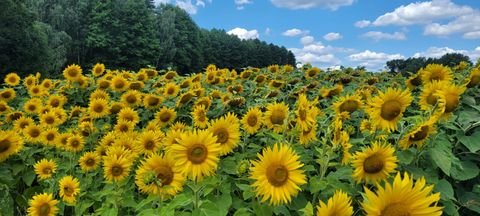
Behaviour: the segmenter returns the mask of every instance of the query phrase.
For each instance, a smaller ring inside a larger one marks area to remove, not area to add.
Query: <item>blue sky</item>
[[[335,67],[340,65],[349,66],[363,65],[372,70],[382,69],[388,60],[415,56],[438,57],[448,52],[459,52],[469,56],[474,61],[480,57],[480,0],[421,0],[417,1],[397,0],[239,0],[156,0],[157,3],[166,2],[177,5],[189,12],[199,27],[209,29],[214,28],[223,29],[243,39],[256,38],[279,45],[284,46],[294,52],[298,61],[305,63],[309,62],[322,68]]]

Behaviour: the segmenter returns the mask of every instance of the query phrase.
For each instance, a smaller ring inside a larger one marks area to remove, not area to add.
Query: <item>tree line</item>
[[[209,64],[215,64],[220,67],[239,68],[250,66],[262,67],[274,64],[288,64],[295,65],[295,56],[284,47],[258,40],[242,40],[219,29],[208,30],[199,28],[186,11],[174,6],[166,4],[155,6],[152,0],[1,0],[0,7],[0,74],[16,71],[21,74],[38,72],[50,73],[54,76],[58,75],[60,70],[68,64],[76,63],[86,67],[102,62],[111,68],[136,69],[143,67],[154,67],[158,69],[172,68],[181,73],[199,72]]]
[[[420,69],[425,67],[429,64],[441,64],[452,68],[459,64],[461,61],[467,62],[470,66],[472,63],[469,58],[469,57],[463,54],[459,53],[448,53],[438,58],[413,57],[405,59],[397,59],[391,60],[386,62],[386,66],[390,72],[395,73],[401,73],[406,76],[415,73]]]

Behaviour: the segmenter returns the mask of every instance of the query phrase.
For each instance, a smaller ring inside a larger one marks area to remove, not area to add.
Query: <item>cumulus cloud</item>
[[[240,10],[244,9],[245,5],[250,4],[254,3],[253,2],[252,0],[234,0],[235,5],[236,5],[238,10]]]
[[[291,29],[290,29],[282,33],[282,35],[289,37],[296,37],[296,36],[308,34],[310,32],[307,30],[302,30],[295,28]]]
[[[424,33],[426,35],[445,36],[457,33],[464,33],[464,37],[468,38],[468,37],[476,34],[474,32],[480,31],[480,11],[475,11],[474,13],[462,15],[455,19],[445,24],[435,23],[428,24],[425,28]]]
[[[348,58],[351,61],[366,67],[371,70],[376,70],[380,69],[384,67],[386,62],[390,60],[397,59],[402,59],[406,58],[403,55],[399,54],[389,54],[380,52],[376,52],[368,50],[365,50],[365,51],[349,55]]]
[[[196,14],[198,11],[199,7],[205,7],[206,4],[204,0],[197,0],[193,2],[191,1],[193,0],[175,0],[174,4],[179,7],[188,12],[186,13],[192,14]],[[166,3],[173,3],[173,1],[171,0],[154,0],[154,1],[156,5]],[[207,0],[208,3],[210,3],[213,1],[211,0]]]
[[[357,21],[355,24],[355,26],[359,28],[363,28],[368,27],[371,23],[371,21],[367,20],[359,20],[361,21]]]
[[[354,0],[271,0],[272,3],[277,7],[292,9],[307,9],[311,8],[320,7],[327,8],[333,10],[337,10],[339,7],[352,5],[354,2]]]
[[[449,0],[434,0],[430,1],[420,2],[411,3],[407,5],[403,5],[397,8],[393,11],[380,16],[372,24],[376,26],[397,25],[405,25],[422,24],[429,23],[433,21],[448,18],[455,17],[470,13],[474,11],[471,7],[467,6],[461,6],[454,3]]]
[[[385,40],[406,40],[406,37],[404,33],[402,32],[386,33],[378,31],[370,31],[362,35],[362,37],[372,39],[376,41]]]
[[[328,41],[332,41],[341,39],[342,38],[344,37],[339,33],[331,32],[325,35],[324,36],[323,38]]]
[[[452,48],[446,47],[430,47],[426,50],[421,52],[418,52],[413,55],[413,57],[425,57],[438,58],[448,53],[460,53],[469,56],[472,61],[476,61],[480,56],[480,46],[479,46],[472,50],[461,50],[463,49],[457,50]]]
[[[242,28],[237,27],[227,32],[227,34],[234,35],[235,35],[239,38],[243,40],[254,39],[259,38],[259,34],[257,30],[256,29],[250,30],[249,30]]]
[[[305,36],[301,38],[300,41],[302,45],[307,45],[311,44],[315,42],[315,40],[313,36]]]
[[[468,39],[480,39],[480,31],[475,31],[473,32],[468,32],[463,35],[463,38]]]
[[[316,66],[323,67],[329,67],[335,65],[341,65],[341,60],[335,54],[340,54],[351,53],[355,50],[344,48],[338,47],[334,47],[329,45],[325,45],[318,41],[315,41],[314,37],[310,36],[303,36],[300,40],[303,46],[302,48],[291,48],[289,49],[295,56],[297,60],[302,63],[310,63]]]

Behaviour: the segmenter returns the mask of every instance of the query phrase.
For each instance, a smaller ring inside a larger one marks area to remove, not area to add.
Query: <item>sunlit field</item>
[[[360,69],[327,71],[308,65],[298,68],[288,65],[272,65],[266,68],[247,68],[237,71],[209,66],[200,73],[182,76],[173,71],[160,71],[146,68],[132,71],[118,70],[99,63],[91,69],[72,64],[58,72],[60,79],[50,79],[39,73],[20,78],[15,72],[1,77],[0,94],[0,215],[244,215],[480,215],[479,151],[480,147],[480,67],[462,63],[452,68],[431,63],[408,78],[396,73],[372,73]]]

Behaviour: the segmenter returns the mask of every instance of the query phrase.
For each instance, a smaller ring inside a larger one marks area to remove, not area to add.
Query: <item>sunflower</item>
[[[163,107],[162,109],[155,114],[155,119],[161,127],[163,127],[170,124],[171,123],[175,120],[177,114],[176,113],[174,109],[171,109],[167,107]]]
[[[91,101],[97,99],[103,99],[109,101],[110,99],[110,97],[108,93],[104,90],[100,89],[97,89],[91,93],[89,97],[90,102]]]
[[[425,84],[429,82],[431,82],[435,80],[438,81],[451,81],[453,78],[452,72],[450,68],[448,66],[444,66],[440,64],[429,64],[424,68],[419,71],[422,81]]]
[[[195,105],[196,106],[202,105],[205,106],[206,109],[209,109],[212,103],[212,100],[210,96],[206,96],[202,97],[196,100]]]
[[[196,181],[201,181],[206,176],[212,176],[217,168],[219,160],[218,156],[221,150],[220,144],[218,144],[215,136],[210,131],[204,130],[195,130],[188,132],[182,133],[176,143],[170,146],[169,148],[175,160],[182,169],[182,174]]]
[[[120,112],[118,112],[118,120],[123,120],[133,122],[131,123],[136,124],[139,122],[139,118],[138,114],[134,109],[129,107],[125,107],[120,110]]]
[[[80,66],[75,64],[71,64],[73,65],[70,65],[66,68],[64,69],[63,74],[64,78],[70,81],[75,81],[80,77],[82,76],[82,70]]]
[[[261,74],[257,75],[255,78],[255,82],[258,84],[256,85],[260,85],[266,82],[267,81],[267,77],[265,75]]]
[[[179,107],[184,105],[190,101],[195,95],[195,93],[191,90],[189,91],[184,93],[180,95],[178,100],[177,101],[176,106]]]
[[[297,115],[296,121],[296,125],[302,130],[306,130],[313,127],[316,123],[316,118],[318,114],[319,110],[314,106],[311,105],[312,103],[308,101],[308,100],[305,94],[301,94],[298,99],[297,108],[295,111],[296,117]]]
[[[109,114],[109,108],[108,101],[104,99],[94,99],[90,101],[89,106],[89,115],[93,118],[101,118]]]
[[[30,87],[29,86],[28,91],[29,95],[33,97],[41,97],[45,95],[46,95],[46,91],[45,90],[42,86],[38,85],[34,85]]]
[[[285,128],[289,112],[288,104],[287,106],[284,102],[279,103],[275,102],[267,105],[263,123],[270,129],[273,129],[274,132],[278,133],[282,132]]]
[[[21,78],[15,73],[10,73],[6,75],[4,80],[5,84],[7,84],[9,86],[15,86],[19,85]]]
[[[12,155],[17,153],[23,148],[24,142],[22,138],[17,132],[11,131],[1,131],[0,129],[0,162],[2,162]]]
[[[152,94],[146,94],[144,98],[143,99],[143,104],[145,108],[150,109],[156,109],[160,107],[162,102],[163,102],[163,98],[159,96]]]
[[[119,134],[113,144],[114,147],[122,147],[130,152],[129,157],[130,158],[137,158],[141,152],[143,146],[138,145],[137,146],[135,142],[136,136],[137,138],[136,132],[129,132],[127,133]]]
[[[41,138],[42,128],[36,125],[28,125],[23,132],[24,137],[28,142],[33,143],[41,141]]]
[[[52,111],[48,111],[48,112],[41,114],[39,116],[41,126],[46,127],[55,127],[61,124],[60,120],[56,114]]]
[[[274,64],[276,65],[271,65],[266,68],[271,72],[274,73],[278,72],[280,68],[278,64]]]
[[[406,149],[415,144],[417,148],[421,148],[430,135],[435,133],[436,131],[435,122],[436,118],[430,118],[429,120],[425,121],[418,125],[412,130],[405,135],[402,140],[399,141],[399,145],[402,149]]]
[[[70,204],[74,204],[76,201],[77,196],[80,192],[80,185],[79,180],[71,176],[64,176],[59,182],[59,194],[62,199],[66,202]]]
[[[77,152],[82,150],[84,148],[85,142],[84,138],[80,135],[79,134],[75,134],[75,135],[70,136],[67,141],[66,151],[67,150],[73,152]]]
[[[164,75],[164,79],[167,80],[171,80],[175,78],[177,76],[178,76],[177,72],[175,71],[169,71]]]
[[[93,152],[86,152],[80,157],[79,161],[80,169],[81,167],[82,171],[87,172],[92,171],[96,169],[100,163],[100,157],[97,153]]]
[[[471,88],[477,86],[480,82],[480,67],[475,67],[477,68],[472,69],[470,73],[466,87]]]
[[[47,105],[53,108],[59,108],[63,107],[67,99],[65,96],[61,95],[50,95],[46,103],[46,105]]]
[[[120,75],[114,76],[110,82],[110,88],[115,91],[119,92],[123,92],[124,91],[128,88],[129,84],[129,83],[123,76]]]
[[[115,126],[114,127],[114,131],[118,133],[125,133],[133,131],[135,127],[135,124],[132,122],[124,120],[118,120]]]
[[[63,150],[67,148],[68,140],[72,135],[73,137],[73,134],[71,133],[62,133],[58,136],[57,140],[56,145],[57,148],[62,149],[63,149]]]
[[[97,80],[97,88],[104,90],[110,88],[111,81],[106,79],[107,78],[101,78]]]
[[[14,129],[18,132],[23,132],[23,131],[27,126],[32,125],[35,123],[33,119],[31,117],[27,117],[23,116],[16,120],[15,119],[14,125]]]
[[[176,97],[178,95],[180,88],[179,86],[172,82],[168,83],[167,83],[164,89],[164,90],[163,94],[168,97]]]
[[[421,91],[419,103],[422,110],[430,110],[434,107],[435,107],[438,101],[438,97],[434,95],[438,92],[437,91],[442,89],[450,83],[446,81],[435,81],[434,79],[434,81],[426,83],[422,89],[422,93]]]
[[[385,183],[385,186],[378,185],[376,193],[365,187],[365,191],[364,200],[361,204],[366,215],[421,215],[438,216],[442,215],[442,207],[437,206],[438,201],[440,200],[440,193],[431,193],[434,187],[433,185],[427,185],[424,177],[419,178],[416,182],[405,171],[403,179],[399,171],[392,183]]]
[[[95,77],[99,77],[100,76],[105,72],[105,65],[101,63],[97,63],[97,65],[96,63],[92,69],[92,73]]]
[[[8,88],[1,91],[0,92],[0,100],[2,100],[8,102],[12,100],[16,97],[16,93],[14,89],[12,88]]]
[[[358,182],[364,180],[368,182],[377,183],[382,180],[386,179],[397,167],[397,158],[394,154],[395,150],[393,147],[386,143],[374,142],[371,147],[364,148],[361,152],[357,152],[354,156],[352,164],[355,170],[353,172],[353,178]]]
[[[41,137],[42,135],[43,143],[44,143],[48,145],[54,146],[57,142],[57,140],[59,136],[58,128],[54,127],[50,127],[52,128],[48,128],[43,131]]]
[[[369,102],[370,107],[367,108],[367,111],[375,126],[377,128],[390,131],[393,131],[397,129],[397,123],[403,115],[403,113],[410,104],[412,100],[411,92],[408,90],[401,91],[401,90],[389,88],[385,93],[381,92]]]
[[[311,127],[304,130],[302,129],[299,133],[299,143],[303,145],[306,145],[311,142],[315,140],[317,140],[316,134],[317,132],[317,125],[315,124],[311,126]]]
[[[105,179],[109,182],[116,182],[124,180],[129,174],[131,167],[132,163],[130,159],[126,156],[110,155],[107,154],[107,156],[104,156],[103,160],[104,174]]]
[[[113,102],[112,104],[111,102],[110,109],[110,113],[113,114],[118,114],[120,111],[122,109],[128,106],[122,102]]]
[[[182,191],[185,179],[181,172],[181,168],[178,167],[173,157],[169,154],[162,156],[154,154],[150,157],[142,162],[141,166],[137,169],[135,179],[135,183],[138,187],[141,192],[160,196],[162,200],[166,199],[173,196]]]
[[[191,115],[193,119],[194,126],[198,128],[203,129],[207,127],[208,123],[207,110],[204,105],[197,105],[195,106],[194,106],[193,110],[191,113]]]
[[[354,214],[353,208],[351,205],[352,203],[351,198],[344,192],[340,190],[337,190],[332,197],[328,199],[327,203],[320,201],[318,206],[317,207],[317,216],[350,216]]]
[[[413,75],[405,81],[406,84],[409,89],[412,90],[421,85],[422,83],[421,76],[418,74],[414,74],[416,75]]]
[[[253,186],[257,196],[262,196],[262,202],[269,200],[270,204],[276,205],[283,204],[287,204],[291,201],[292,197],[296,195],[300,189],[300,186],[306,183],[306,176],[300,168],[304,165],[299,160],[300,158],[289,145],[282,144],[275,144],[274,147],[267,147],[262,151],[262,155],[258,154],[259,161],[252,161],[251,174],[250,178],[254,180]]]
[[[134,107],[140,105],[142,102],[142,96],[140,92],[136,90],[128,90],[128,91],[124,93],[121,97],[121,101],[130,106]]]
[[[333,105],[335,111],[339,114],[343,112],[347,112],[350,114],[362,108],[363,104],[361,97],[358,95],[346,95],[348,96],[343,96],[337,99],[337,100]]]
[[[144,154],[153,154],[159,151],[159,150],[162,146],[162,141],[164,137],[164,135],[162,131],[152,131],[146,130],[148,131],[144,131],[136,138],[135,143],[136,146],[140,146],[141,152]]]
[[[41,193],[43,194],[36,195],[30,200],[29,201],[29,207],[27,210],[29,216],[55,216],[58,212],[58,207],[56,206],[59,202],[60,201],[54,199],[52,194],[46,193]]]
[[[238,144],[240,140],[240,126],[239,121],[236,116],[232,113],[228,113],[228,114],[222,117],[212,121],[207,129],[217,138],[217,143],[221,144],[220,145],[220,156],[225,155],[233,151],[233,150]]]
[[[51,79],[44,79],[40,85],[41,85],[44,89],[49,90],[53,87],[54,87],[54,85]]]
[[[453,84],[448,84],[434,94],[438,99],[440,105],[444,111],[442,117],[446,118],[447,117],[451,115],[459,106],[461,101],[460,100],[461,95],[463,94],[467,87],[463,86],[457,86]]]
[[[178,144],[178,140],[182,137],[180,136],[185,132],[182,130],[178,129],[170,128],[166,133],[164,142],[165,146],[167,149],[171,147],[173,145]]]
[[[24,112],[32,114],[37,113],[38,113],[40,109],[42,106],[42,100],[41,100],[37,98],[32,98],[28,100],[23,104],[23,108]]]
[[[314,68],[311,68],[305,71],[305,78],[310,79],[314,78],[322,71],[318,68],[316,67],[312,67]]]
[[[44,180],[52,177],[52,175],[56,172],[57,166],[57,165],[54,160],[42,159],[34,164],[34,168],[35,172],[41,180]]]
[[[5,101],[0,101],[0,114],[2,114],[6,113],[11,110],[11,109]]]
[[[243,128],[246,132],[250,134],[254,134],[261,128],[262,124],[263,114],[259,108],[257,107],[253,107],[255,108],[250,108],[246,114],[243,117],[241,121],[243,126]]]

